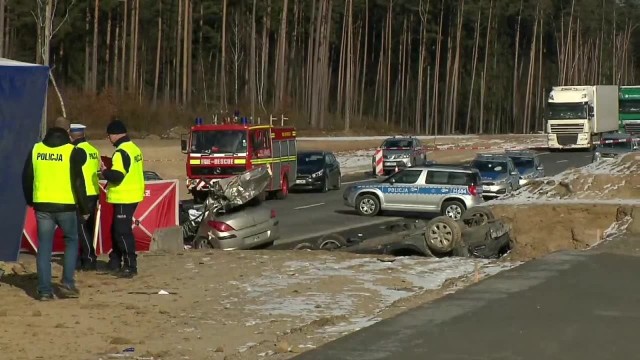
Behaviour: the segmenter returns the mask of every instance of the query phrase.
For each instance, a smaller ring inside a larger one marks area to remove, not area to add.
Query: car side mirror
[[[639,146],[635,145],[637,146],[633,146],[633,149],[634,151],[639,149]]]
[[[188,153],[188,148],[187,150],[188,144],[188,140],[187,142],[186,134],[182,134],[181,137],[181,149],[182,153]]]
[[[391,178],[393,179],[389,179],[389,184],[393,185],[395,183],[395,179]]]

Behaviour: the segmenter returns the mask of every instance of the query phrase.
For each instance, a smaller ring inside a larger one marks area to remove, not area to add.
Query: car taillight
[[[271,209],[270,218],[276,218],[277,214],[275,209]]]
[[[468,188],[469,193],[473,196],[477,196],[478,195],[477,186],[475,185],[469,185]]]
[[[225,232],[234,231],[235,229],[231,226],[225,222],[217,221],[213,220],[215,221],[208,221],[208,225],[215,230],[219,232]]]

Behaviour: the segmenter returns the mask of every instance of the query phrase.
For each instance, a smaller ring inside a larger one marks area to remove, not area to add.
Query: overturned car
[[[345,238],[338,234],[332,234],[326,235],[314,241],[295,244],[294,249],[341,251],[364,254],[383,254],[399,256],[414,255],[438,257],[453,256],[493,259],[501,257],[511,249],[510,227],[502,221],[497,219],[489,208],[481,206],[469,209],[458,221],[454,220],[446,216],[439,216],[427,222],[421,220],[403,221],[387,226],[385,234],[366,239],[360,237],[350,238]]]
[[[250,169],[236,176],[222,179],[212,184],[208,192],[208,196],[203,204],[181,203],[181,225],[185,243],[193,248],[214,248],[226,250],[247,249],[269,245],[279,238],[279,223],[275,211],[260,201],[259,196],[266,188],[270,180],[271,175],[265,166]]]

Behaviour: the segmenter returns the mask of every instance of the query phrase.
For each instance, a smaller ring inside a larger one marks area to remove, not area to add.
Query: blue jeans
[[[77,217],[75,212],[40,212],[36,211],[38,234],[37,270],[38,278],[38,293],[43,294],[52,294],[52,276],[51,265],[55,227],[57,225],[61,228],[64,234],[65,246],[62,283],[71,287],[75,286],[74,275],[77,261],[79,244],[78,239]]]

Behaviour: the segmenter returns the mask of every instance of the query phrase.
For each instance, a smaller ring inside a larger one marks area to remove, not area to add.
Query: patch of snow
[[[399,300],[425,291],[438,289],[449,279],[473,274],[477,267],[483,276],[490,276],[518,264],[496,263],[489,260],[461,258],[413,258],[409,257],[397,258],[395,262],[382,262],[369,258],[361,258],[342,261],[328,257],[315,262],[291,261],[286,263],[280,268],[240,286],[244,288],[248,302],[244,309],[263,314],[289,316],[303,322],[307,322],[322,317],[346,316],[352,319],[344,324],[324,329],[330,332],[342,332],[367,326],[378,321],[375,315],[367,317],[357,305],[364,300],[368,309],[367,314],[372,310],[377,314]],[[349,279],[349,284],[337,294],[331,294],[300,290],[313,288],[313,283],[329,281],[341,277]],[[377,301],[373,303],[363,299],[376,295]],[[282,276],[283,273],[296,275]]]

